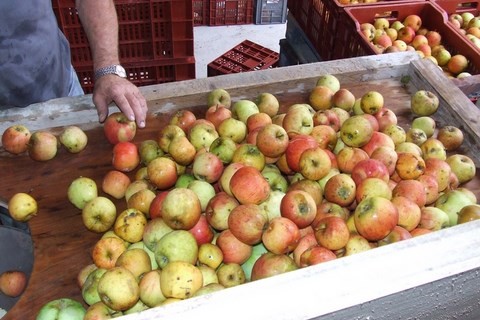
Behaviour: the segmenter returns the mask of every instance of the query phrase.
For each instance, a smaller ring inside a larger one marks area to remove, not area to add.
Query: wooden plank
[[[480,267],[477,237],[478,222],[448,229],[427,237],[421,237],[356,256],[338,260],[333,263],[300,270],[288,274],[222,291],[222,294],[184,301],[176,305],[131,316],[126,319],[155,319],[165,314],[186,319],[196,316],[194,310],[224,310],[208,312],[209,316],[261,318],[298,319],[316,317],[398,292],[404,304],[415,303],[400,292],[448,278]],[[24,123],[32,130],[44,129],[57,133],[66,125],[75,124],[85,129],[89,139],[88,147],[80,154],[72,155],[61,149],[54,159],[45,163],[32,161],[27,155],[13,156],[0,149],[0,170],[3,174],[0,186],[0,196],[7,199],[17,192],[29,192],[39,201],[39,215],[30,221],[35,249],[35,261],[28,288],[15,306],[3,319],[34,319],[40,307],[49,300],[66,297],[82,300],[80,289],[76,286],[76,276],[81,267],[91,263],[91,249],[100,236],[87,231],[82,223],[79,210],[68,202],[66,191],[71,181],[78,176],[92,177],[99,186],[104,175],[111,167],[111,146],[106,140],[91,101],[91,95],[81,97],[57,99],[22,109],[12,109],[0,112],[0,131],[16,122]],[[467,136],[465,152],[479,163],[477,142],[480,136],[478,126],[479,110],[431,64],[420,60],[416,54],[402,53],[380,55],[326,62],[150,86],[141,88],[148,100],[149,111],[147,128],[138,131],[135,142],[155,138],[174,111],[187,108],[203,118],[206,108],[206,96],[211,89],[221,87],[227,89],[234,100],[252,99],[262,92],[271,92],[278,96],[283,112],[290,104],[307,101],[309,91],[321,74],[336,74],[343,86],[349,88],[357,96],[369,90],[379,90],[405,126],[410,120],[408,98],[417,89],[431,88],[439,94],[443,106],[434,116],[441,125],[453,122],[462,124]],[[475,180],[467,185],[480,198],[480,172]],[[351,282],[354,273],[363,268],[369,270],[365,278]],[[415,268],[400,268],[408,261],[418,261]],[[124,200],[117,200],[116,204],[119,211],[126,207]],[[406,85],[400,81],[406,77],[411,79]],[[475,278],[475,285],[480,286],[479,279]],[[229,306],[236,311],[227,313]],[[394,271],[386,274],[382,270]],[[342,275],[336,279],[333,274]]]

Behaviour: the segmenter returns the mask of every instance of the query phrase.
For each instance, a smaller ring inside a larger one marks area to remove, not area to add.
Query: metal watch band
[[[126,74],[125,70],[122,66],[118,65],[111,65],[109,66],[103,67],[95,71],[95,80],[105,75],[110,74],[114,74],[123,78],[126,78]]]

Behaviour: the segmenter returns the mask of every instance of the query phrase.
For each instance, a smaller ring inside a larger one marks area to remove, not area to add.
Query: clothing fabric
[[[0,108],[17,107],[24,107],[30,104],[44,101],[54,98],[67,96],[73,83],[70,50],[68,42],[58,26],[56,18],[52,8],[51,0],[0,0]]]

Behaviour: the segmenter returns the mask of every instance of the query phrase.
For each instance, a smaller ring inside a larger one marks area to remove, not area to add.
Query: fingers
[[[131,121],[135,120],[138,127],[144,128],[146,124],[147,104],[144,97],[136,86],[127,80],[113,76],[104,76],[96,84],[93,97],[93,101],[97,108],[100,122],[104,121],[108,115],[108,104],[113,101],[118,107]]]

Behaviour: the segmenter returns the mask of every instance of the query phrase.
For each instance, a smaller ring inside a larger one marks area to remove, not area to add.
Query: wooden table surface
[[[0,170],[2,178],[0,185],[0,196],[7,199],[19,192],[28,192],[38,201],[39,209],[38,215],[29,221],[34,244],[34,268],[26,290],[18,302],[3,319],[34,319],[40,307],[50,300],[67,297],[82,301],[81,291],[76,282],[77,274],[83,266],[92,263],[91,254],[92,247],[102,235],[88,231],[84,226],[81,219],[81,211],[73,206],[67,199],[67,189],[72,180],[80,176],[90,177],[96,181],[102,196],[101,183],[104,174],[111,169],[112,146],[105,139],[102,126],[96,122],[96,113],[89,102],[90,97],[84,97],[74,100],[59,100],[50,104],[77,103],[77,118],[68,111],[57,119],[47,111],[37,117],[25,113],[19,115],[5,114],[10,122],[3,121],[4,127],[16,121],[20,122],[24,121],[34,128],[44,127],[57,134],[67,122],[76,122],[85,129],[89,139],[87,148],[79,154],[71,154],[61,147],[55,159],[45,162],[32,161],[25,153],[16,157],[0,149]],[[294,103],[307,101],[308,93],[320,73],[345,72],[339,77],[354,94],[359,95],[367,90],[375,89],[383,93],[389,107],[398,110],[401,121],[406,125],[409,120],[406,111],[406,100],[411,93],[399,84],[397,75],[387,67],[381,70],[393,73],[392,78],[375,79],[375,67],[384,66],[385,62],[375,60],[374,66],[370,72],[371,76],[362,81],[354,73],[350,74],[336,64],[330,63],[320,64],[315,74],[304,66],[298,69],[286,68],[284,74],[277,70],[270,72],[259,72],[255,76],[256,85],[252,87],[248,81],[253,75],[240,75],[226,78],[197,80],[175,85],[170,84],[141,88],[149,101],[150,111],[146,128],[139,130],[134,140],[137,144],[146,139],[156,139],[158,132],[168,121],[173,111],[183,108],[187,108],[194,111],[198,117],[202,117],[206,109],[206,93],[214,87],[225,87],[232,95],[233,99],[253,99],[256,94],[267,91],[276,95],[282,105],[282,110]],[[480,200],[480,172],[476,178],[466,186],[472,189]],[[126,207],[125,200],[115,200],[118,213]],[[402,58],[395,64],[408,63],[412,58]],[[355,69],[359,63],[347,62],[351,69]],[[299,77],[303,73],[307,73],[306,77]]]

